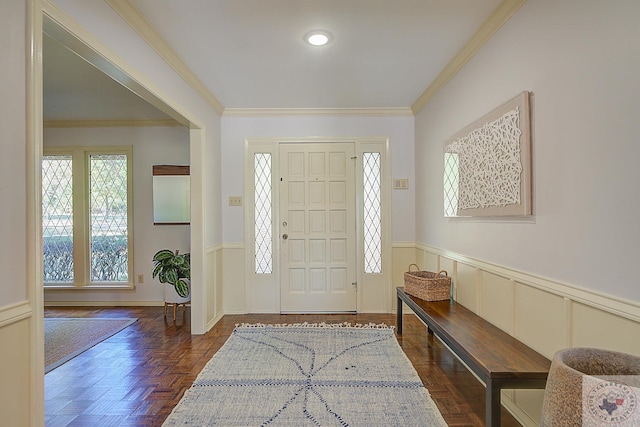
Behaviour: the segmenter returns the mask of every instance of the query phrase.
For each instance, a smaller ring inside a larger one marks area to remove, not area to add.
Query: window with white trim
[[[132,217],[131,195],[132,172],[132,147],[45,147],[42,166],[43,279],[46,286],[70,287],[75,286],[132,286]]]

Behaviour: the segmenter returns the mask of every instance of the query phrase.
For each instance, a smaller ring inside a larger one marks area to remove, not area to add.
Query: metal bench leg
[[[402,301],[398,296],[397,301],[397,334],[400,335],[402,334],[402,306],[403,302]]]
[[[490,378],[486,383],[486,400],[485,404],[486,412],[485,425],[488,426],[496,427],[500,426],[501,418],[501,403],[500,399],[501,395],[501,390],[499,386],[493,383]]]

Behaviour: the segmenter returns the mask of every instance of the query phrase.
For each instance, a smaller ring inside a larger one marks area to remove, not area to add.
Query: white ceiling
[[[128,0],[225,108],[409,108],[496,9],[502,0],[159,0]],[[45,44],[45,117],[60,120],[82,113],[86,116],[99,114],[79,99],[110,96],[119,93],[124,96],[132,93],[98,88],[107,83],[116,83],[107,79],[92,78],[78,70],[47,68],[47,63],[56,63],[49,54],[55,49]],[[108,117],[163,114],[137,105],[133,108],[106,108],[116,100],[100,103],[100,108]],[[303,42],[303,35],[313,29],[325,29],[333,35],[333,41],[325,47],[312,47]],[[66,81],[59,74],[68,75]]]

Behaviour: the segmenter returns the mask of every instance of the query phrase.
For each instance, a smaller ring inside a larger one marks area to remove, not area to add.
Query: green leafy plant
[[[183,279],[190,279],[190,253],[180,254],[178,250],[174,252],[168,249],[164,249],[159,251],[154,255],[153,260],[154,266],[152,276],[153,278],[158,277],[161,283],[169,283],[173,285],[176,291],[179,296],[185,298],[189,296],[189,282]]]

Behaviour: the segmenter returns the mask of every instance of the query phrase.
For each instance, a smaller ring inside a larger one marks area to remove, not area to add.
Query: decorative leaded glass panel
[[[254,232],[255,248],[255,274],[269,274],[273,272],[272,227],[272,208],[271,153],[256,153],[254,156],[254,180],[255,184],[254,201],[254,220],[255,228]]]
[[[363,226],[364,234],[364,269],[365,273],[381,273],[382,269],[382,235],[381,212],[381,158],[380,153],[363,153],[363,181],[364,185],[363,194],[364,195],[363,204],[364,222]]]
[[[457,153],[444,153],[444,217],[457,217],[459,182],[459,158]]]
[[[42,166],[42,219],[43,241],[43,282],[74,282],[73,237],[73,190],[72,159],[71,155],[48,155],[43,157]]]
[[[90,158],[90,230],[91,252],[91,282],[128,282],[128,228],[127,213],[128,209],[127,188],[128,179],[127,170],[127,156],[123,154],[92,154]]]

